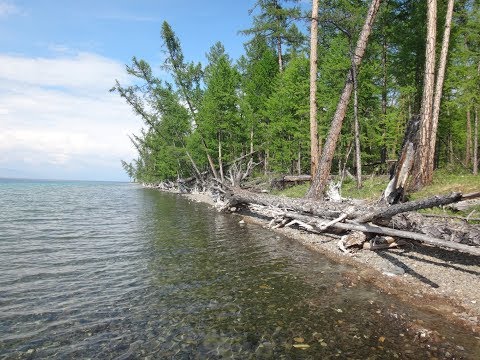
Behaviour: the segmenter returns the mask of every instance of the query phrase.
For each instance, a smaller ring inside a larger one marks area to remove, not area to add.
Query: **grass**
[[[428,197],[435,195],[444,195],[453,192],[460,192],[464,194],[480,191],[480,176],[476,176],[461,169],[441,169],[434,172],[433,183],[419,191],[408,195],[409,200],[415,200]],[[356,182],[351,179],[346,179],[342,186],[341,193],[343,197],[362,199],[373,201],[380,199],[382,193],[386,187],[389,180],[387,176],[372,176],[363,181],[363,186],[360,190],[356,188]],[[464,211],[456,211],[452,209],[444,208],[435,208],[420,210],[421,213],[429,214],[466,217],[474,211],[472,218],[480,218],[480,205],[476,205]],[[295,198],[303,198],[309,189],[310,183],[308,182],[302,184],[290,187],[283,190],[272,190],[272,194]],[[473,222],[478,224],[478,221]]]
[[[300,198],[304,197],[310,186],[310,182],[307,182],[302,184],[293,186],[282,190],[277,190],[275,189],[271,191],[272,194],[277,195],[293,198]]]
[[[476,176],[461,169],[441,169],[436,171],[435,171],[432,184],[426,187],[421,190],[411,194],[411,199],[418,199],[435,195],[447,194],[453,192],[460,192],[465,194],[480,191],[480,176]]]
[[[467,172],[463,169],[440,169],[435,172],[432,184],[426,187],[421,190],[411,194],[410,199],[413,200],[419,199],[436,195],[448,194],[452,192],[460,192],[464,194],[480,191],[480,177]],[[474,211],[472,215],[473,218],[480,218],[480,205],[475,205],[463,211],[455,211],[451,209],[441,208],[433,208],[419,211],[423,213],[441,215],[452,215],[466,217]]]
[[[480,177],[467,172],[463,169],[438,169],[434,174],[433,183],[419,191],[409,194],[409,199],[414,200],[437,195],[448,194],[452,192],[470,193],[480,191]],[[380,198],[389,181],[387,176],[372,176],[363,181],[363,186],[360,190],[356,188],[356,181],[349,179],[345,179],[341,191],[343,197],[371,200],[376,200]],[[272,194],[295,198],[299,198],[304,197],[311,183],[305,183],[280,190],[273,190]],[[480,205],[477,210],[480,212]]]
[[[342,196],[345,197],[361,199],[379,199],[388,182],[388,178],[385,176],[376,176],[374,177],[370,177],[363,182],[363,186],[360,190],[356,188],[356,183],[354,180],[346,179],[343,184],[341,191]],[[273,190],[271,194],[295,198],[299,198],[304,197],[309,188],[310,182],[290,187],[283,190]]]
[[[363,181],[362,188],[357,189],[356,185],[356,181],[350,179],[344,182],[342,188],[341,193],[343,197],[372,200],[377,200],[381,197],[382,193],[385,189],[389,181],[387,176],[373,176],[368,178]]]

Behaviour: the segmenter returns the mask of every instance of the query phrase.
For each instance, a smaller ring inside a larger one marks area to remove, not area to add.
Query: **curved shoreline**
[[[325,235],[319,235],[292,228],[279,228],[271,230],[295,240],[311,250],[322,254],[332,261],[352,266],[352,270],[345,275],[350,282],[361,281],[368,282],[382,291],[397,298],[401,301],[419,309],[440,314],[447,319],[472,331],[480,341],[480,259],[468,255],[431,247],[411,244],[399,249],[377,250],[378,251],[361,250],[350,256],[345,255],[338,249],[336,239]],[[213,199],[208,194],[181,194],[193,201],[215,206]],[[268,221],[248,214],[237,213],[245,222],[262,226],[268,228]]]

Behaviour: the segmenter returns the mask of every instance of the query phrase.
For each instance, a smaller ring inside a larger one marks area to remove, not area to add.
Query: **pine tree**
[[[225,182],[223,163],[225,155],[232,160],[234,156],[233,152],[238,147],[234,145],[242,142],[241,137],[244,133],[244,128],[239,120],[238,111],[238,103],[239,75],[235,68],[231,65],[231,61],[224,52],[224,48],[218,42],[210,51],[207,57],[210,61],[208,68],[208,75],[206,79],[206,89],[200,107],[198,117],[198,126],[202,128],[202,133],[209,149],[217,147],[220,177],[221,181]],[[230,154],[225,154],[225,148]]]
[[[296,3],[299,0],[257,0],[254,6],[249,12],[251,15],[257,9],[259,9],[259,14],[254,16],[252,28],[240,32],[246,35],[263,35],[277,51],[278,63],[279,72],[283,71],[284,66],[283,51],[290,46],[297,48],[305,41],[305,37],[291,20],[300,17],[300,9],[297,7],[286,8],[281,4],[288,1]]]

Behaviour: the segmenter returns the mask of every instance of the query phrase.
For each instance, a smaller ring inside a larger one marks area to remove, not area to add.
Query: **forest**
[[[130,162],[122,161],[123,168],[134,182],[153,183],[179,179],[212,177],[221,184],[230,180],[234,186],[246,176],[262,176],[266,174],[311,175],[312,183],[307,198],[322,198],[329,175],[347,172],[355,177],[359,188],[364,174],[390,174],[396,179],[390,192],[397,198],[396,188],[419,189],[431,182],[434,169],[458,169],[478,174],[478,130],[480,99],[480,2],[476,0],[386,0],[313,0],[311,4],[295,0],[257,0],[250,12],[252,21],[249,29],[238,29],[244,40],[244,55],[233,60],[219,41],[206,50],[207,64],[195,63],[184,57],[180,40],[167,22],[161,24],[160,35],[166,58],[163,68],[169,75],[169,81],[157,78],[148,62],[136,57],[125,67],[128,74],[135,78],[134,85],[125,86],[117,81],[111,91],[118,93],[145,124],[140,133],[130,135],[139,157]]]

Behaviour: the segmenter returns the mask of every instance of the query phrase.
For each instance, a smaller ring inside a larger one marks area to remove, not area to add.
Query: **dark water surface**
[[[96,358],[100,359],[169,358],[182,359],[199,358],[247,358],[377,359],[480,358],[479,340],[469,333],[431,314],[409,309],[376,290],[360,284],[351,285],[342,275],[347,269],[310,252],[294,242],[255,225],[240,225],[238,217],[219,213],[203,204],[192,203],[180,196],[144,189],[131,184],[115,183],[11,181],[0,180],[0,358]],[[412,330],[413,325],[435,331],[427,342]]]

